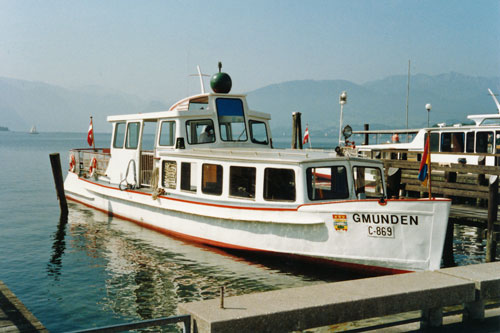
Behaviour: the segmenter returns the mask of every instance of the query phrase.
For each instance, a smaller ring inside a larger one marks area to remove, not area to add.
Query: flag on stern
[[[430,177],[429,173],[430,169],[430,135],[427,135],[427,139],[425,145],[424,151],[422,157],[419,170],[418,178],[422,183],[423,186],[427,186],[428,181]]]
[[[94,142],[94,137],[93,126],[92,117],[90,117],[90,123],[88,131],[87,140],[89,146],[93,146]]]
[[[305,143],[309,142],[309,134],[308,127],[306,127],[306,129],[304,133],[303,142],[303,144],[307,144]]]

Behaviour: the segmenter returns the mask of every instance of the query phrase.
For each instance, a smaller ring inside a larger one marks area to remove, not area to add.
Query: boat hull
[[[259,206],[255,204],[220,203],[169,195],[161,195],[154,199],[150,193],[131,190],[122,191],[118,188],[80,177],[73,173],[69,173],[65,182],[66,196],[70,199],[163,233],[214,246],[244,250],[269,252],[329,261],[344,266],[385,273],[439,269],[441,260],[451,201],[447,199],[399,200],[352,200],[294,206]]]

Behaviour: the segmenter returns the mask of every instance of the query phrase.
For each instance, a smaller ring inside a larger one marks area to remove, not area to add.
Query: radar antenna
[[[203,76],[208,77],[210,77],[210,75],[204,74],[202,74],[201,70],[199,65],[197,65],[197,68],[198,74],[192,74],[189,76],[198,76],[200,80],[201,92],[203,94],[205,94],[204,82],[203,81]]]

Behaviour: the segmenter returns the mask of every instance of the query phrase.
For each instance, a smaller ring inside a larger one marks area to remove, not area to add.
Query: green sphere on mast
[[[210,84],[212,89],[215,93],[228,93],[231,89],[232,85],[232,81],[230,77],[227,73],[221,72],[222,64],[221,62],[218,63],[219,71],[219,72],[211,76]]]

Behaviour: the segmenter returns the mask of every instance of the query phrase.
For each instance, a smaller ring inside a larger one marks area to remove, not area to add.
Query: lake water
[[[51,332],[61,332],[174,315],[178,303],[217,297],[220,286],[225,285],[227,296],[358,278],[362,276],[328,267],[272,257],[231,252],[197,245],[168,237],[75,203],[69,203],[68,224],[60,223],[58,202],[56,197],[49,158],[50,153],[59,152],[65,175],[68,163],[68,149],[86,146],[86,133],[41,133],[37,135],[12,132],[0,132],[0,257],[1,263],[0,278]],[[478,238],[478,229],[467,227],[455,227],[455,258],[459,265],[483,262],[485,241]],[[96,146],[109,147],[109,134],[96,134]],[[167,331],[176,331],[177,327],[169,327]],[[284,141],[278,145],[289,146]]]

